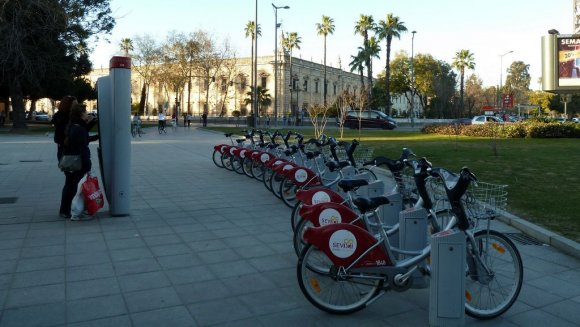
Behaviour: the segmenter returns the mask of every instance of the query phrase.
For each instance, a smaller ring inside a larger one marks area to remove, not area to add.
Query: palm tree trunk
[[[460,72],[460,106],[459,111],[460,109],[460,115],[463,115],[464,109],[464,68],[462,68]]]
[[[392,38],[390,35],[387,37],[386,56],[386,68],[385,66],[386,74],[386,81],[385,85],[386,89],[387,115],[391,116],[392,105],[391,101],[390,90],[390,64],[391,42]]]
[[[361,81],[361,90],[364,89],[365,86],[364,81],[364,69],[363,71],[362,66],[360,70],[359,69]]]
[[[324,73],[323,92],[323,102],[325,109],[327,105],[327,78],[326,59],[326,34],[324,37]]]
[[[290,113],[293,117],[295,115],[294,111],[293,100],[293,84],[292,65],[292,52],[290,48],[290,61],[289,59],[290,66],[290,70],[289,68],[290,74],[290,79],[289,77],[290,83]]]

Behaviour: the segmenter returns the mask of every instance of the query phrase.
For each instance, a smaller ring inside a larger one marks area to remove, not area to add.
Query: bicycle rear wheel
[[[478,319],[491,319],[500,315],[509,309],[517,299],[522,285],[523,277],[523,266],[521,257],[518,250],[510,239],[502,233],[492,230],[480,230],[474,234],[477,254],[489,270],[489,274],[483,274],[483,269],[476,269],[475,262],[470,255],[470,243],[468,242],[467,256],[468,268],[466,276],[465,293],[465,310],[468,315]],[[482,272],[478,276],[478,271]]]
[[[366,307],[367,303],[375,297],[382,287],[384,281],[379,278],[375,279],[368,275],[356,275],[336,267],[326,255],[315,247],[311,245],[307,245],[302,252],[297,267],[297,273],[299,285],[301,290],[309,302],[321,310],[334,314],[348,314],[356,312]]]
[[[303,239],[303,235],[306,229],[315,225],[310,221],[306,219],[300,218],[299,222],[295,228],[293,239],[293,245],[297,256],[301,256],[300,255],[307,244]]]
[[[271,185],[271,179],[274,173],[270,168],[266,167],[264,167],[264,172],[262,178],[262,182],[263,182],[265,187],[271,192],[272,192]]]
[[[285,177],[285,176],[280,174],[276,172],[275,171],[270,179],[270,189],[271,191],[276,197],[281,198],[280,191],[280,186]]]

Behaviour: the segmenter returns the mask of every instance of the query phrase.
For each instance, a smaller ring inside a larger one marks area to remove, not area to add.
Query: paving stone
[[[68,301],[86,298],[117,294],[121,292],[116,278],[110,277],[111,278],[94,279],[81,281],[69,282],[66,285],[66,295]]]
[[[69,323],[94,320],[103,318],[119,316],[127,313],[123,299],[120,294],[108,296],[89,298],[67,302],[67,320]]]
[[[145,327],[152,326],[150,327],[167,326],[178,327],[182,326],[187,327],[193,327],[198,326],[186,308],[182,306],[175,306],[177,307],[166,308],[155,310],[130,314],[134,322],[135,326]]]
[[[9,292],[8,298],[6,302],[6,307],[11,308],[18,307],[31,306],[41,304],[60,302],[65,301],[65,287],[62,283],[60,284],[44,285],[25,288],[11,289]]]
[[[4,327],[8,327],[12,326],[16,327],[35,326],[55,326],[65,324],[66,320],[66,306],[64,302],[54,303],[15,308],[5,310],[0,319],[0,326]]]
[[[118,277],[118,281],[121,288],[123,292],[129,292],[148,289],[165,287],[171,285],[169,280],[163,272],[157,271],[155,272],[148,272],[139,274],[135,274],[120,276]]]

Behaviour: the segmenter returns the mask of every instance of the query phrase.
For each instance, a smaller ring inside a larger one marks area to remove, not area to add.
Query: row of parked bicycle
[[[404,149],[398,159],[380,157],[364,160],[369,151],[357,157],[357,149],[362,149],[358,141],[345,142],[323,135],[319,138],[305,140],[303,135],[290,131],[286,133],[250,130],[237,137],[230,133],[224,135],[232,142],[214,146],[213,161],[217,166],[249,177],[263,183],[266,188],[292,209],[290,220],[294,234],[293,245],[298,256],[297,275],[301,290],[307,299],[318,308],[331,313],[344,314],[359,311],[390,290],[403,291],[413,287],[424,287],[431,272],[429,238],[436,233],[452,231],[464,233],[466,241],[465,290],[465,313],[480,319],[494,318],[507,311],[518,298],[523,279],[523,264],[517,248],[507,236],[490,228],[490,222],[505,205],[507,197],[505,186],[478,182],[475,175],[466,167],[457,174],[443,168],[435,168],[426,158],[417,158],[411,149]],[[414,225],[405,227],[407,217],[412,217]]]

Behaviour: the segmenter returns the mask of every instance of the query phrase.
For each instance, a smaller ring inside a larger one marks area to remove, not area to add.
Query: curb
[[[574,241],[532,223],[507,212],[503,212],[497,219],[521,231],[525,234],[532,237],[561,251],[578,259],[580,259],[580,244]]]

